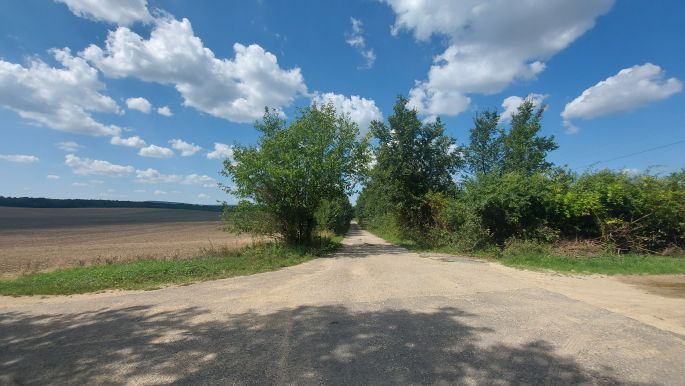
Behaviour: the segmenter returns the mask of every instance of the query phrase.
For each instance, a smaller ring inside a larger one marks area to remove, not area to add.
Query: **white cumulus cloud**
[[[365,60],[365,64],[358,69],[368,69],[372,68],[376,60],[376,56],[373,49],[367,48],[364,35],[363,24],[361,20],[352,17],[350,18],[352,31],[346,35],[346,40],[347,44],[354,48]]]
[[[362,133],[367,131],[372,120],[382,120],[382,115],[380,110],[376,105],[374,100],[364,98],[354,95],[349,97],[339,94],[331,93],[317,94],[316,93],[312,99],[313,102],[319,105],[330,103],[334,106],[337,112],[349,115],[350,119],[358,125]]]
[[[410,107],[416,108],[420,113],[430,116],[439,114],[456,115],[466,110],[471,102],[467,94],[493,94],[501,91],[507,86],[518,79],[531,79],[546,68],[545,61],[566,47],[594,26],[597,17],[609,11],[615,0],[548,0],[544,1],[474,0],[454,1],[432,0],[385,0],[397,15],[392,31],[394,35],[403,30],[412,31],[418,41],[426,41],[434,35],[447,37],[449,42],[445,51],[435,57],[426,79],[418,82],[410,92]]]
[[[576,132],[577,128],[571,123],[571,119],[590,119],[602,116],[633,110],[646,105],[668,98],[682,90],[682,83],[676,78],[666,78],[665,72],[659,66],[649,63],[620,70],[616,75],[610,77],[583,91],[582,94],[566,105],[561,115],[564,120],[564,124],[569,132]]]
[[[196,36],[188,19],[176,20],[170,17],[158,18],[148,40],[126,27],[121,27],[109,33],[104,49],[92,44],[80,54],[110,77],[133,77],[149,82],[174,85],[183,98],[185,105],[214,116],[237,122],[249,122],[262,117],[265,105],[278,109],[290,105],[298,95],[306,95],[307,89],[299,68],[287,70],[281,69],[275,56],[256,44],[247,46],[237,43],[232,46],[236,56],[232,59],[217,58],[212,50],[204,46],[200,38]]]
[[[39,158],[33,155],[16,155],[4,154],[0,154],[0,160],[3,160],[16,163],[34,163],[39,162]]]
[[[206,157],[209,159],[232,159],[233,155],[233,150],[232,146],[226,144],[220,143],[215,143],[213,151],[207,153]]]
[[[98,71],[81,58],[72,56],[70,50],[66,48],[50,50],[54,57],[61,64],[62,68],[51,67],[39,59],[32,59],[28,67],[0,60],[0,105],[17,113],[23,118],[40,125],[66,132],[94,135],[118,135],[121,129],[114,125],[105,125],[92,118],[91,112],[111,113],[120,114],[121,110],[113,99],[101,93],[105,86],[98,79]]]
[[[168,106],[162,106],[164,107],[159,107],[157,110],[158,114],[162,115],[166,117],[170,117],[173,116],[173,112],[171,110]]]
[[[501,121],[507,121],[511,120],[512,115],[516,113],[520,105],[526,100],[530,100],[536,107],[540,107],[548,96],[544,94],[531,93],[527,97],[523,98],[518,96],[510,96],[504,99],[502,103],[504,110],[501,115]]]
[[[118,136],[111,137],[110,143],[114,145],[125,146],[130,147],[141,148],[146,146],[146,142],[138,136],[132,136],[127,138],[123,138]]]
[[[99,160],[94,160],[87,158],[81,158],[72,154],[68,154],[65,158],[65,164],[72,169],[72,173],[80,175],[94,175],[117,176],[124,176],[132,173],[136,170],[131,166],[126,166],[114,164],[107,161]]]
[[[59,180],[61,176],[55,175],[49,174],[51,175],[47,175],[46,178],[52,180]]]
[[[135,110],[148,114],[151,110],[151,103],[146,99],[142,97],[135,97],[126,99],[126,102],[128,109]]]
[[[144,147],[139,150],[138,155],[145,157],[160,158],[168,158],[173,156],[174,154],[172,150],[168,148],[155,145],[151,144],[151,145]]]
[[[147,6],[147,0],[55,0],[58,2],[66,4],[70,11],[77,16],[99,21],[122,25],[129,25],[138,22],[148,22],[153,19],[149,12]]]
[[[169,141],[172,148],[176,150],[181,152],[181,156],[191,156],[198,152],[198,151],[202,149],[201,147],[194,144],[186,142],[180,139],[173,139]]]

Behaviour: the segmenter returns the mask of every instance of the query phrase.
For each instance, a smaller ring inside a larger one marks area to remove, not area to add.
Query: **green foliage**
[[[547,154],[557,148],[554,138],[540,135],[544,107],[536,109],[531,101],[523,102],[512,117],[509,129],[501,128],[498,111],[486,111],[475,115],[468,142],[463,152],[469,174],[456,184],[451,181],[451,174],[460,163],[430,163],[432,159],[446,157],[449,139],[444,139],[441,146],[417,146],[425,136],[414,112],[406,110],[406,101],[400,99],[388,127],[378,124],[374,132],[380,143],[377,153],[378,163],[357,202],[357,215],[362,225],[403,240],[410,239],[418,246],[472,252],[497,246],[501,250],[517,245],[549,245],[559,240],[580,239],[595,240],[616,253],[658,253],[685,249],[685,170],[663,177],[646,174],[633,176],[620,172],[607,170],[579,175],[554,166],[547,159]],[[424,176],[419,172],[427,170],[415,165],[450,165],[435,169],[434,178]],[[438,119],[434,128],[442,135],[443,126]]]
[[[510,131],[504,135],[502,141],[503,146],[502,169],[505,172],[513,172],[531,174],[547,170],[553,165],[546,160],[547,153],[558,148],[553,136],[551,137],[543,137],[538,135],[541,129],[541,121],[545,106],[541,107],[535,111],[532,101],[526,99],[518,108],[517,113],[512,116]]]
[[[316,225],[316,212],[325,200],[336,200],[350,193],[365,171],[369,158],[366,139],[358,140],[359,129],[347,116],[337,115],[333,105],[305,107],[289,125],[274,111],[266,110],[263,120],[255,125],[262,134],[256,146],[234,147],[233,160],[225,160],[222,174],[232,180],[236,187],[225,187],[226,191],[238,197],[241,203],[236,209],[227,213],[230,229],[237,231],[248,231],[281,236],[288,244],[307,244],[311,242]]]
[[[485,111],[479,114],[474,117],[474,127],[470,129],[470,141],[469,146],[464,150],[465,158],[468,168],[474,175],[483,174],[488,174],[500,170],[502,166],[503,150],[503,140],[504,134],[502,130],[498,127],[500,116],[496,110],[491,111]]]
[[[432,192],[448,192],[454,190],[453,175],[457,170],[461,163],[454,140],[444,134],[444,126],[439,119],[432,123],[424,124],[418,119],[416,111],[407,108],[408,101],[403,97],[398,97],[393,113],[388,119],[388,126],[379,121],[372,122],[371,131],[378,141],[378,145],[375,149],[376,164],[373,168],[369,185],[374,197],[384,196],[381,200],[392,203],[397,213],[397,218],[402,226],[409,231],[420,232],[433,226],[430,204],[425,196]],[[362,206],[367,210],[368,206],[365,202]],[[387,203],[382,203],[381,207],[388,207]]]
[[[615,246],[618,252],[627,252],[654,253],[669,247],[685,248],[685,170],[663,177],[645,174],[631,176],[625,173],[607,170],[603,170],[592,174],[585,174],[574,180],[562,198],[563,211],[564,217],[560,218],[560,228],[567,233],[585,237],[601,237],[602,240]]]
[[[314,214],[318,228],[323,231],[330,231],[336,234],[342,235],[346,233],[349,228],[350,222],[354,216],[354,210],[347,197],[348,196],[341,196],[331,199],[324,199],[319,206]]]

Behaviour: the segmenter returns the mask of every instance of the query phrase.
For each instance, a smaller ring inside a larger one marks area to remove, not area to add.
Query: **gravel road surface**
[[[342,249],[332,257],[318,259],[280,271],[144,292],[112,292],[64,297],[0,298],[0,384],[344,384],[652,384],[685,385],[685,299],[655,295],[616,279],[599,276],[567,276],[517,270],[491,263],[444,255],[412,253],[390,245],[353,225]]]

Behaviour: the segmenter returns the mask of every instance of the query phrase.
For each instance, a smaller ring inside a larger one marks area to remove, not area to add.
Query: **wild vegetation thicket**
[[[422,123],[414,110],[408,108],[406,99],[400,97],[386,125],[380,122],[372,123],[374,166],[357,201],[356,216],[363,226],[387,238],[422,248],[446,249],[474,253],[484,252],[500,256],[518,253],[549,254],[554,246],[567,245],[563,254],[582,253],[585,245],[588,253],[682,254],[685,244],[685,169],[668,175],[641,174],[633,175],[621,171],[603,170],[579,174],[551,163],[546,156],[558,147],[554,137],[541,135],[541,122],[545,107],[536,108],[531,101],[524,101],[506,126],[496,110],[484,111],[474,117],[468,143],[462,146],[444,134],[444,126],[439,119],[432,123]]]

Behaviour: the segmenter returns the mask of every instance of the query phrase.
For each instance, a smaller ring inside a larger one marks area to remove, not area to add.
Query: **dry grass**
[[[37,209],[0,207],[0,277],[8,278],[35,272],[51,271],[55,269],[151,259],[181,259],[205,255],[212,250],[236,250],[255,241],[249,236],[235,236],[222,231],[218,213],[170,209]]]

